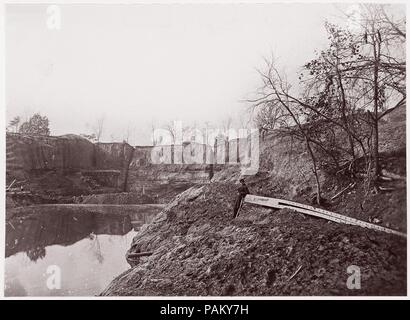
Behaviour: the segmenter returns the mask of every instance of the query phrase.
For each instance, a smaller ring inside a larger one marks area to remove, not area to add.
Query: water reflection
[[[126,215],[107,214],[88,212],[68,212],[51,213],[43,212],[9,220],[6,225],[6,257],[5,265],[6,279],[5,296],[14,296],[30,295],[39,296],[66,295],[78,295],[83,296],[99,294],[114,277],[120,274],[129,267],[125,259],[125,254],[136,232],[133,230],[130,217]],[[52,265],[57,265],[61,270],[61,288],[50,290],[47,286],[47,268]]]
[[[130,217],[128,215],[106,214],[90,212],[69,212],[60,213],[45,212],[11,219],[6,226],[6,257],[10,256],[18,252],[26,252],[28,257],[34,261],[45,256],[45,247],[50,245],[57,244],[66,246],[74,243],[86,237],[94,237],[99,234],[119,235],[123,235],[129,232],[132,228]]]

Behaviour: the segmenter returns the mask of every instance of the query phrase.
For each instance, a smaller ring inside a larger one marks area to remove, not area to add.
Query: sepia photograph
[[[102,298],[107,297],[271,297],[407,297],[406,104],[406,5],[402,3],[273,2],[257,3],[244,2],[94,3],[4,3],[4,168],[5,172],[4,245],[4,298],[53,297]],[[192,316],[194,311],[165,304],[159,314]],[[205,306],[202,315],[234,311]],[[243,313],[247,307],[241,305],[237,311]]]

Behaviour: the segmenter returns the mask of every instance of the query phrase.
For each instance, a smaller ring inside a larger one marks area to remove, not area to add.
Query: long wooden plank
[[[8,186],[6,190],[10,190],[10,189],[16,181],[16,180],[15,178],[9,186]]]
[[[283,209],[285,208],[293,210],[309,215],[321,218],[335,222],[359,226],[361,227],[375,230],[393,234],[403,237],[407,237],[406,233],[395,230],[370,223],[357,219],[353,218],[329,211],[311,206],[291,201],[281,199],[265,197],[253,195],[247,195],[245,198],[245,203],[255,204],[279,209]]]

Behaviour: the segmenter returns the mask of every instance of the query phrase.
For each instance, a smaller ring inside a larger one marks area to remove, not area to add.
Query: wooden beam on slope
[[[357,219],[346,216],[308,205],[302,204],[295,202],[281,199],[265,197],[253,195],[247,195],[245,198],[245,203],[260,205],[273,208],[282,209],[289,209],[309,215],[321,218],[338,223],[341,223],[359,226],[361,227],[397,235],[403,237],[407,237],[406,233],[384,227]]]

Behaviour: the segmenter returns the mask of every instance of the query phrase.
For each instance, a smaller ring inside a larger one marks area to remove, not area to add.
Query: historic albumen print
[[[5,65],[6,141],[4,293],[6,297],[71,296],[86,297],[121,296],[403,296],[407,294],[406,199],[406,10],[405,4],[359,3],[213,3],[124,4],[5,4]]]

